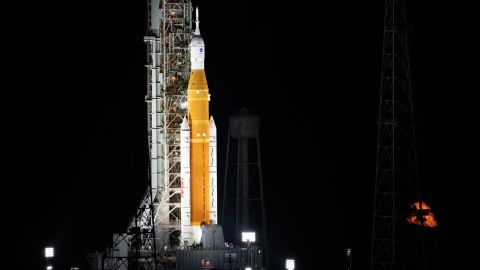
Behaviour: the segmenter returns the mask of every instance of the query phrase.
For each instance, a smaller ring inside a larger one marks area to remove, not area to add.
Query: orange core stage
[[[209,118],[209,95],[207,82],[204,69],[198,70],[191,70],[188,88],[188,122],[190,126],[191,134],[190,170],[191,192],[191,226],[198,226],[202,224],[210,224],[209,209],[210,204],[209,177],[209,129],[210,125]]]

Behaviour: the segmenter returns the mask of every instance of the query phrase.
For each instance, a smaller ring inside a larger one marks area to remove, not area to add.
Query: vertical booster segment
[[[180,171],[181,175],[181,239],[183,245],[185,241],[192,243],[191,223],[190,219],[191,215],[190,188],[190,129],[187,118],[184,117],[181,125],[180,136],[180,154],[181,162],[180,160],[181,167]]]
[[[188,88],[188,117],[182,122],[181,142],[184,147],[181,147],[182,207],[182,244],[186,241],[190,244],[194,242],[199,243],[201,238],[201,224],[217,224],[217,180],[216,129],[213,117],[209,118],[209,99],[210,99],[204,67],[205,51],[205,45],[200,33],[199,24],[198,7],[196,10],[196,28],[190,46],[191,66],[191,70]],[[187,162],[187,154],[189,157],[190,165],[182,164]],[[188,148],[186,144],[188,140],[190,144]],[[186,134],[189,130],[189,136]]]

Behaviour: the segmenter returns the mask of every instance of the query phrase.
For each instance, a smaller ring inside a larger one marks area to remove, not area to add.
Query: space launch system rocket
[[[209,117],[209,103],[210,97],[204,68],[205,50],[205,45],[200,33],[198,7],[196,13],[196,28],[190,45],[191,69],[188,87],[188,111],[182,122],[180,134],[181,176],[181,244],[199,243],[201,239],[201,225],[217,224],[217,169],[216,128],[213,117]]]

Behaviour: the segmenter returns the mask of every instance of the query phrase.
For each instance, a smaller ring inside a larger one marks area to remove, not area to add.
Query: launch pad
[[[113,270],[188,269],[265,269],[263,262],[265,257],[264,250],[250,242],[235,246],[225,241],[222,227],[218,224],[217,175],[217,133],[214,119],[209,113],[210,96],[205,71],[205,44],[200,33],[198,7],[195,18],[195,31],[193,31],[192,19],[193,9],[190,0],[147,0],[148,19],[147,32],[144,40],[147,46],[147,93],[146,97],[148,117],[149,167],[149,186],[125,233],[113,235],[112,246],[103,253],[88,254],[91,269]]]

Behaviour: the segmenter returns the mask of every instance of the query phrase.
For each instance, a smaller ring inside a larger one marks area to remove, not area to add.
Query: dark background
[[[283,269],[285,257],[295,257],[298,269],[344,269],[345,248],[352,248],[354,269],[366,269],[369,262],[377,129],[376,125],[382,44],[384,0],[370,1],[323,1],[319,4],[301,1],[282,4],[278,1],[194,1],[200,8],[202,33],[207,47],[206,72],[212,97],[210,108],[219,132],[219,155],[225,151],[227,118],[244,105],[255,110],[261,119],[262,153],[273,269]],[[57,270],[76,265],[86,270],[85,253],[103,250],[110,241],[112,233],[124,231],[147,185],[146,94],[146,57],[143,39],[146,29],[146,1],[87,1],[31,1],[3,7],[3,76],[4,142],[5,168],[3,177],[4,235],[8,237],[9,263],[15,264],[17,269],[43,269],[43,247],[52,244],[56,249]],[[474,265],[474,239],[478,225],[471,218],[476,215],[474,184],[478,181],[475,127],[478,86],[474,55],[478,47],[472,43],[478,33],[473,22],[472,8],[451,2],[434,1],[407,1],[418,138],[419,161],[422,190],[438,219],[437,240],[439,269]]]

